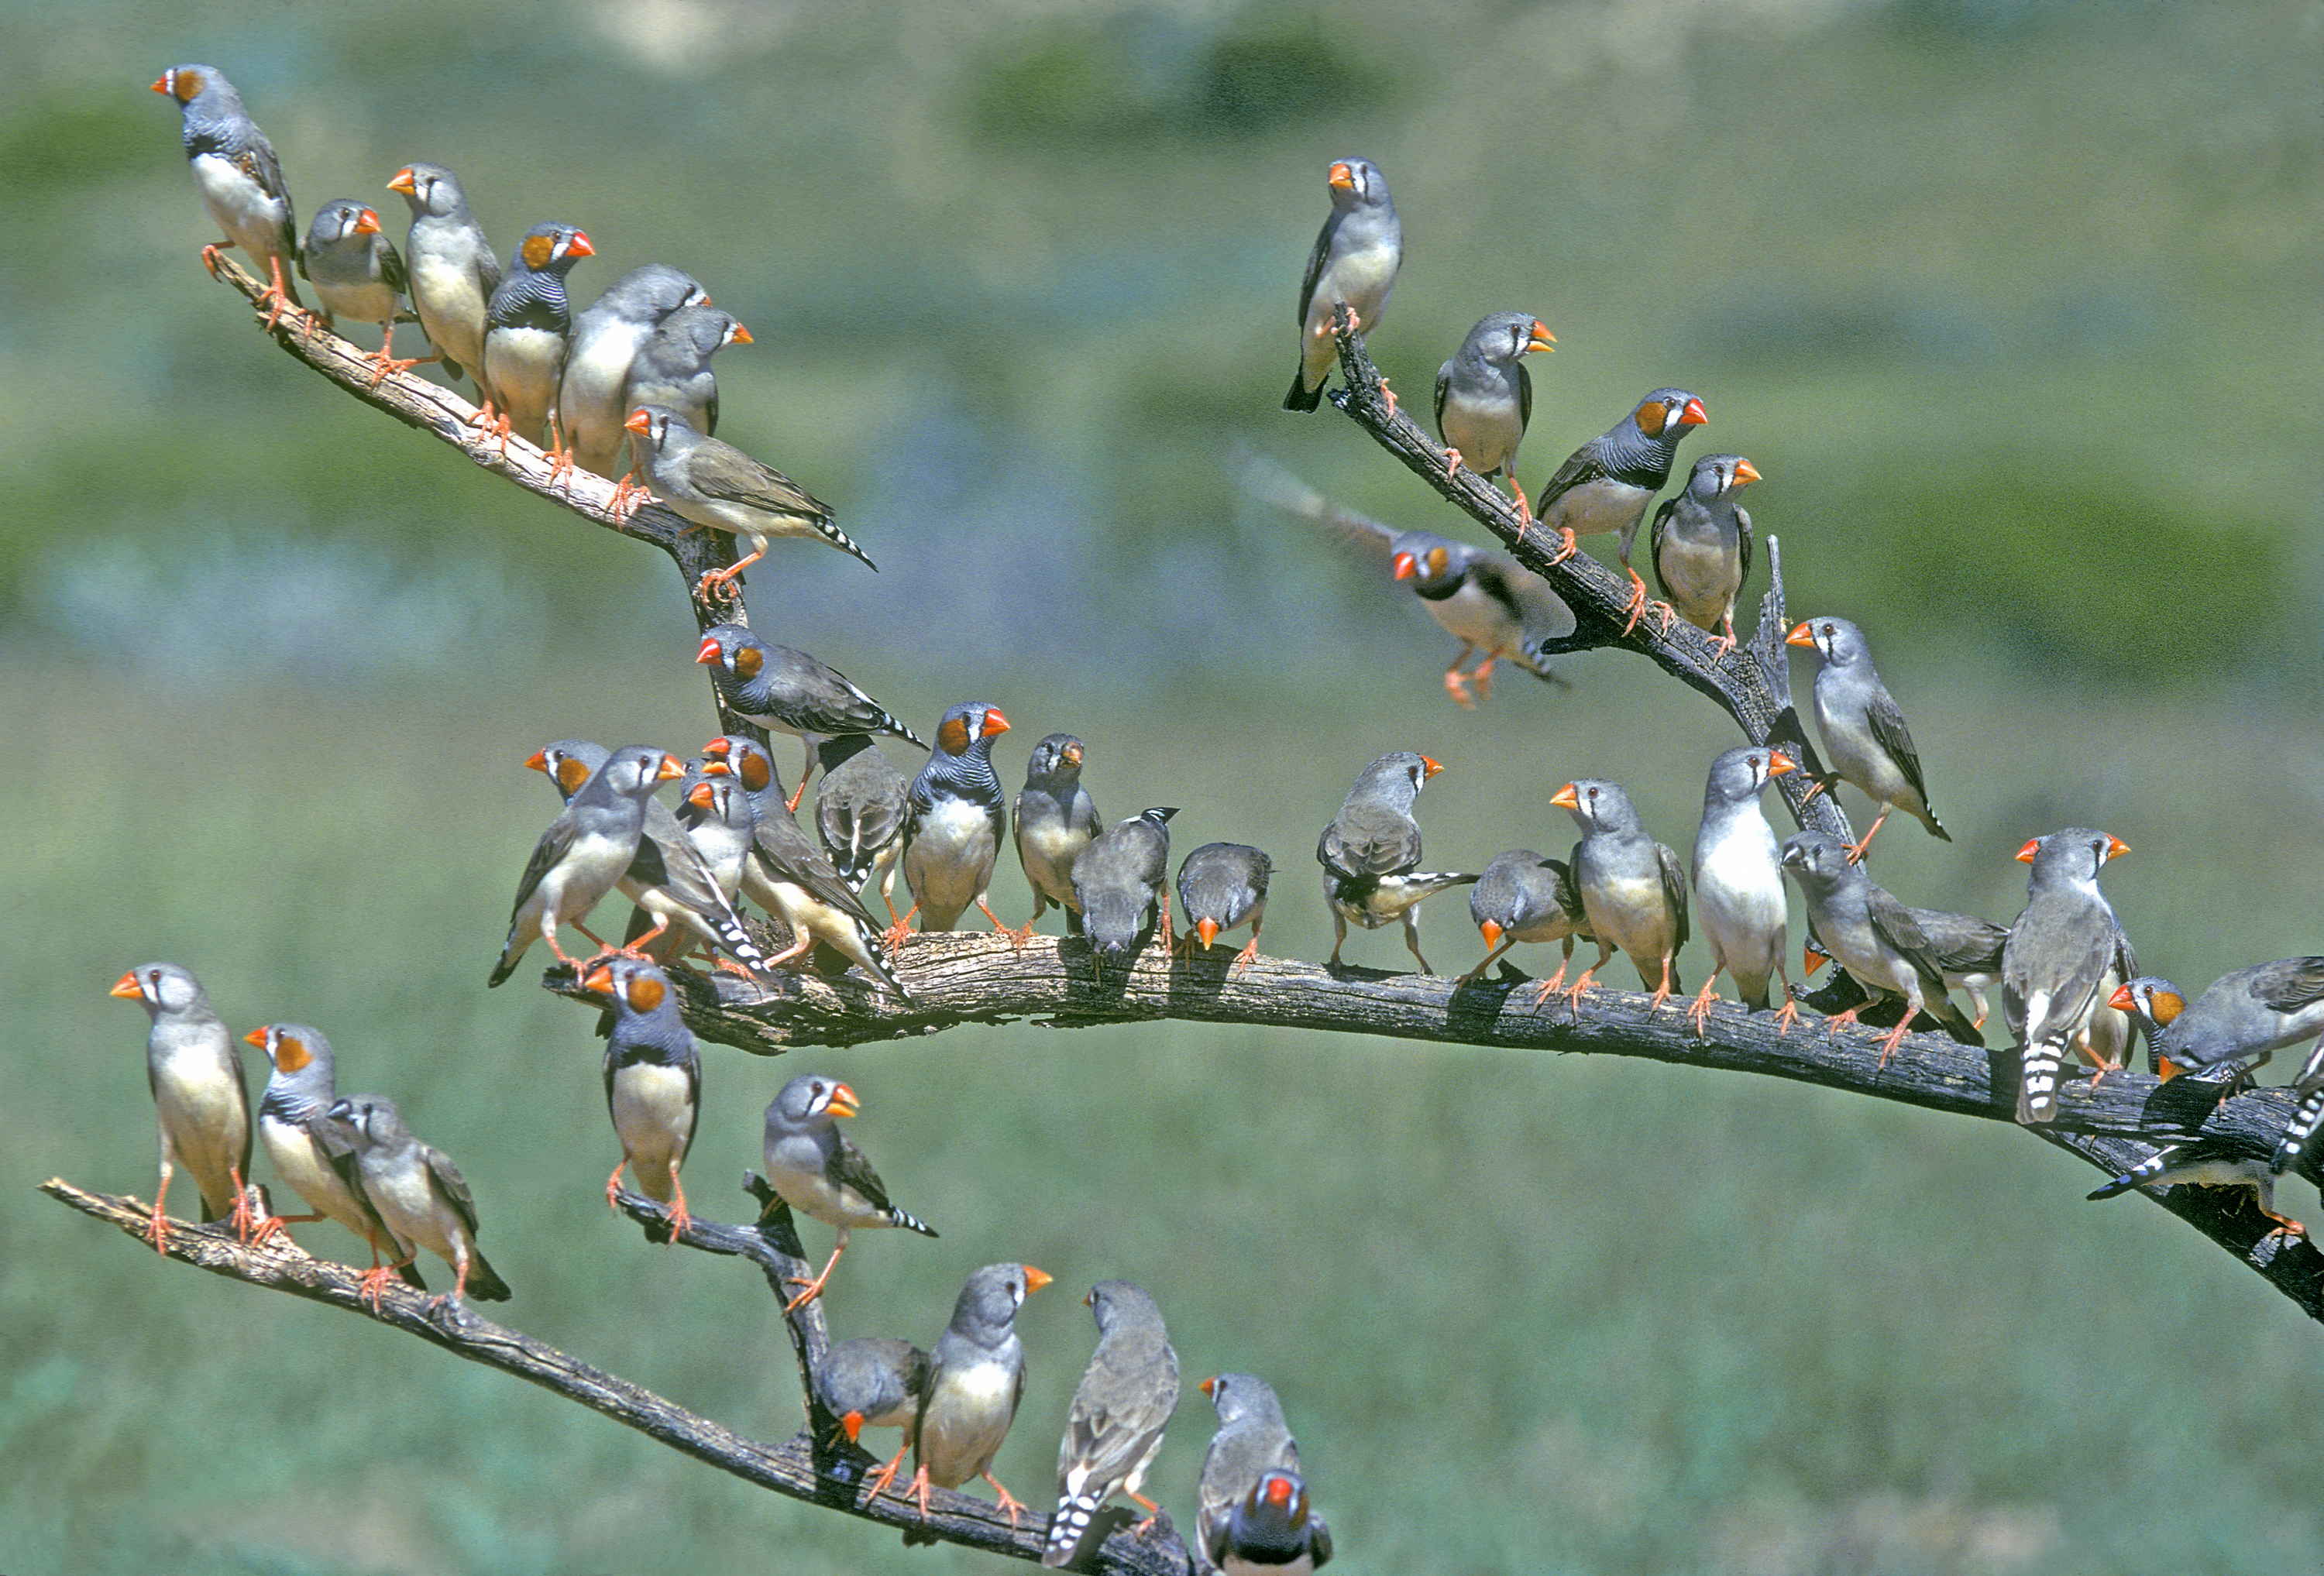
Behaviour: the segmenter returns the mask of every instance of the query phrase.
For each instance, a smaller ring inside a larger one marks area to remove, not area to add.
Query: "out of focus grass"
[[[0,518],[0,816],[15,834],[12,1080],[0,1109],[0,1528],[10,1569],[136,1572],[887,1568],[890,1537],[748,1490],[532,1392],[346,1320],[159,1265],[35,1198],[42,1175],[143,1193],[152,1179],[139,1015],[102,990],[147,956],[195,967],[235,1027],[297,1016],[333,1035],[348,1084],[386,1090],[471,1175],[517,1323],[750,1433],[797,1423],[787,1352],[755,1280],[614,1226],[596,1188],[613,1157],[584,1015],[523,985],[482,990],[513,878],[551,803],[521,756],[567,733],[694,746],[711,723],[665,571],[337,398],[261,343],[192,259],[207,233],[152,75],[187,58],[227,69],[280,147],[303,212],[427,156],[458,167],[502,246],[537,217],[570,216],[600,246],[580,294],[648,259],[692,267],[759,341],[722,361],[727,433],[833,496],[884,573],[802,549],[753,576],[754,614],[918,720],[973,694],[1015,719],[1003,771],[1053,727],[1082,733],[1104,809],[1178,803],[1177,841],[1255,840],[1278,859],[1269,946],[1319,957],[1330,944],[1306,851],[1356,769],[1392,747],[1449,763],[1422,806],[1434,862],[1571,842],[1546,796],[1577,772],[1623,779],[1665,840],[1686,846],[1719,719],[1624,659],[1571,661],[1571,693],[1512,677],[1478,715],[1444,705],[1441,639],[1411,605],[1235,495],[1220,457],[1253,443],[1354,505],[1412,524],[1446,517],[1333,415],[1283,416],[1292,291],[1333,155],[1367,152],[1390,173],[1412,251],[1376,354],[1411,399],[1477,316],[1522,305],[1550,321],[1527,480],[1660,382],[1703,394],[1714,446],[1755,458],[1754,514],[1784,540],[1794,611],[1857,616],[1910,714],[1955,845],[1890,829],[1878,873],[1913,900],[2012,915],[2024,835],[2086,821],[2135,845],[2108,881],[2145,959],[2185,982],[2316,945],[2308,854],[2324,834],[2317,641],[2317,16],[2301,5],[2084,7],[2046,0],[1759,0],[1752,5],[1385,6],[756,8],[722,3],[172,6],[8,7],[19,89],[0,110],[12,196],[0,296],[9,512]],[[1090,1336],[1077,1289],[1123,1274],[1157,1291],[1190,1374],[1247,1366],[1284,1390],[1351,1570],[1903,1575],[2313,1570],[2324,1557],[2314,1487],[2315,1331],[2252,1276],[2142,1204],[2083,1205],[2089,1172],[2009,1131],[1747,1079],[1261,1031],[1158,1024],[1080,1033],[982,1028],[819,1058],[866,1095],[861,1138],[941,1241],[863,1240],[830,1296],[841,1331],[934,1336],[967,1268],[1006,1256],[1059,1275],[1026,1316],[1033,1385],[1001,1475],[1035,1499]],[[755,1152],[758,1110],[790,1071],[715,1048],[695,1196],[711,1212]],[[1208,1410],[1191,1394],[1157,1479],[1183,1519]],[[1440,968],[1474,956],[1457,899],[1427,921]],[[1351,942],[1355,961],[1401,963],[1387,934]]]

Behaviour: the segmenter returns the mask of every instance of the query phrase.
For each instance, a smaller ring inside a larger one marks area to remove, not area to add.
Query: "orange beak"
[[[1010,730],[1010,724],[998,709],[988,709],[982,730],[982,737],[992,737]]]
[[[1678,419],[1678,424],[1683,426],[1702,425],[1707,423],[1707,414],[1700,398],[1691,398],[1683,408]]]
[[[722,760],[713,760],[705,762],[701,770],[705,778],[724,778],[734,775],[731,764]]]
[[[1026,1277],[1028,1295],[1043,1288],[1051,1284],[1054,1277],[1047,1273],[1033,1266],[1024,1265],[1022,1268]]]
[[[1826,963],[1831,961],[1828,956],[1812,947],[1803,947],[1803,963],[1804,973],[1811,978]]]
[[[715,637],[705,637],[695,659],[696,665],[705,665],[719,661],[722,656],[719,642]]]
[[[1780,751],[1771,751],[1768,759],[1768,772],[1771,777],[1777,777],[1798,770],[1797,763]]]
[[[353,227],[352,233],[359,235],[379,234],[381,230],[381,223],[375,210],[367,207],[360,210]]]
[[[591,256],[595,254],[594,247],[585,233],[576,229],[571,235],[567,244],[567,255],[579,257]],[[1699,405],[1690,406],[1690,410],[1699,410]]]
[[[648,435],[650,424],[650,413],[644,409],[641,408],[632,411],[624,422],[624,430],[642,437]]]
[[[582,982],[583,989],[590,992],[609,995],[613,993],[615,985],[609,965],[600,965],[586,976]]]
[[[682,779],[686,775],[684,764],[674,756],[666,753],[656,774],[655,781],[666,781]]]
[[[407,196],[416,195],[416,183],[411,169],[407,166],[397,172],[387,184],[387,189]]]
[[[1213,1395],[1217,1381],[1215,1376],[1201,1381],[1198,1387],[1199,1390],[1208,1398]]]
[[[707,810],[712,805],[714,795],[712,785],[707,781],[698,782],[687,797],[687,803]]]
[[[143,993],[137,982],[134,969],[125,972],[108,991],[109,997],[124,999],[141,999]]]
[[[1271,1505],[1281,1507],[1288,1504],[1292,1492],[1292,1484],[1287,1478],[1278,1476],[1269,1479],[1267,1491],[1267,1498]]]
[[[2014,857],[2017,862],[2032,864],[2040,847],[2041,838],[2030,838],[2021,848]]]
[[[1489,950],[1497,947],[1505,930],[1498,922],[1489,919],[1480,924],[1479,928],[1485,944]]]
[[[2157,1061],[2158,1075],[2161,1080],[2166,1082],[2181,1074],[2185,1070],[2166,1056],[2158,1056]]]
[[[166,71],[162,75],[157,78],[150,86],[151,90],[161,94],[169,94],[172,91],[171,73]]]
[[[1408,552],[1397,552],[1392,559],[1393,578],[1399,581],[1415,577],[1417,572],[1417,563],[1414,554]]]
[[[1803,621],[1786,635],[1785,643],[1792,646],[1812,647],[1814,643],[1809,621]]]
[[[2135,1010],[2135,1000],[2127,984],[2116,988],[2107,1000],[2107,1006],[2126,1012]]]
[[[1062,751],[1064,758],[1069,764],[1078,767],[1083,763],[1084,753],[1084,747],[1078,743],[1073,743],[1065,747]]]
[[[732,343],[742,345],[749,345],[754,342],[748,329],[738,323],[734,326]]]
[[[2107,850],[2109,859],[2119,858],[2130,853],[2129,845],[2118,838],[2110,836]]]
[[[706,742],[702,748],[702,751],[706,756],[716,759],[724,759],[729,754],[731,747],[728,739],[725,735],[720,735]]]
[[[1424,766],[1424,781],[1432,779],[1444,769],[1440,763],[1424,754],[1420,757]]]
[[[267,1040],[268,1028],[261,1027],[251,1031],[242,1037],[244,1042],[263,1051]]]
[[[1579,798],[1573,783],[1569,781],[1554,795],[1550,802],[1553,806],[1572,810],[1579,807]]]
[[[842,1415],[839,1422],[850,1443],[857,1442],[863,1422],[862,1413],[852,1411]]]
[[[1205,917],[1197,922],[1194,927],[1204,947],[1208,948],[1213,945],[1220,930],[1219,923],[1214,919]]]
[[[1761,474],[1747,458],[1738,461],[1734,474],[1734,484],[1739,486],[1761,480]]]
[[[1333,163],[1330,168],[1328,178],[1329,186],[1335,190],[1352,190],[1354,180],[1351,166],[1345,161]]]
[[[549,773],[549,768],[545,750],[535,751],[522,764],[528,769],[545,773]]]
[[[1556,343],[1554,336],[1542,322],[1537,319],[1533,322],[1526,349],[1526,353],[1553,351]]]
[[[858,1115],[861,1108],[856,1092],[848,1084],[841,1083],[835,1087],[826,1108],[833,1116],[844,1118]]]

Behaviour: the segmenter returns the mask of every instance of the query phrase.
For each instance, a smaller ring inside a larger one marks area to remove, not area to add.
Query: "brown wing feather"
[[[833,514],[829,507],[779,471],[724,443],[711,438],[696,446],[687,456],[687,481],[706,496],[781,514],[827,521]]]

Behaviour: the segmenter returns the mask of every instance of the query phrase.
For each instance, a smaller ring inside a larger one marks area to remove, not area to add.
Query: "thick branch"
[[[939,1489],[932,1491],[930,1519],[921,1522],[916,1507],[888,1495],[868,1505],[858,1503],[863,1481],[878,1463],[853,1446],[826,1447],[807,1433],[774,1446],[749,1439],[620,1378],[595,1369],[526,1334],[476,1316],[431,1311],[429,1297],[397,1284],[389,1287],[376,1313],[360,1295],[358,1270],[309,1256],[283,1238],[266,1247],[244,1246],[225,1227],[171,1221],[167,1256],[226,1277],[284,1292],[403,1331],[472,1361],[514,1375],[646,1434],[662,1444],[776,1493],[887,1525],[925,1529],[936,1538],[1035,1562],[1040,1558],[1043,1528],[1030,1522],[1013,1533],[1004,1516],[988,1501]],[[1185,1576],[1188,1556],[1176,1535],[1159,1528],[1145,1540],[1117,1534],[1084,1558],[1080,1569],[1124,1576]],[[133,1198],[88,1192],[52,1177],[41,1190],[85,1214],[117,1226],[145,1250],[146,1206]],[[774,1260],[785,1257],[779,1244],[749,1245],[757,1229],[703,1223],[685,1233],[687,1246],[749,1258],[775,1276]]]
[[[1003,937],[948,933],[914,937],[894,962],[911,999],[907,1004],[847,980],[788,976],[775,991],[723,975],[678,974],[686,1018],[698,1036],[765,1055],[808,1046],[839,1046],[941,1031],[963,1024],[1035,1020],[1054,1028],[1161,1019],[1266,1025],[1508,1049],[1617,1055],[1783,1078],[1959,1115],[2015,1124],[2017,1063],[2008,1047],[1980,1051],[1934,1033],[1908,1034],[1885,1068],[1878,1064],[1878,1034],[1862,1028],[1831,1036],[1812,1018],[1781,1035],[1771,1014],[1748,1014],[1724,1001],[1708,1018],[1701,1038],[1677,1005],[1649,1014],[1645,995],[1601,988],[1572,1011],[1559,1000],[1535,1009],[1532,982],[1508,975],[1465,983],[1436,976],[1379,974],[1261,956],[1238,973],[1226,948],[1172,963],[1151,945],[1130,970],[1096,971],[1085,943],[1038,936],[1019,951]],[[2123,1072],[2067,1084],[2051,1140],[2111,1173],[2128,1169],[2154,1145],[2202,1136],[2272,1147],[2292,1106],[2288,1091],[2264,1088],[2219,1103],[2219,1085]],[[2285,1244],[2241,1190],[2177,1187],[2158,1201],[2256,1271],[2311,1315],[2324,1321],[2324,1256],[2303,1241]],[[575,993],[569,972],[550,973],[549,987]]]

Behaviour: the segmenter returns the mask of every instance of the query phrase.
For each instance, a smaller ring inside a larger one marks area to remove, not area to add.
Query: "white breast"
[[[410,262],[410,290],[424,329],[431,342],[472,371],[481,371],[483,336],[488,302],[472,267],[466,263],[424,255]]]
[[[665,1203],[671,1195],[669,1172],[683,1161],[693,1122],[691,1081],[682,1068],[650,1064],[633,1064],[616,1072],[610,1102],[612,1121],[642,1192]]]
[[[1609,478],[1600,478],[1571,488],[1550,505],[1543,519],[1553,527],[1572,530],[1580,534],[1605,533],[1631,529],[1638,522],[1652,495],[1645,490]]]
[[[190,161],[191,172],[208,211],[227,235],[257,262],[263,278],[265,258],[281,249],[281,207],[259,184],[226,157],[206,152]]]
[[[429,1172],[422,1160],[402,1165],[383,1165],[375,1154],[365,1155],[361,1170],[366,1195],[384,1222],[398,1235],[448,1259],[455,1256],[448,1231],[448,1211],[438,1201]]]
[[[267,1116],[260,1117],[260,1136],[273,1171],[311,1209],[339,1223],[361,1238],[364,1232],[362,1210],[340,1176],[330,1166],[306,1129]]]

